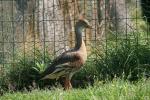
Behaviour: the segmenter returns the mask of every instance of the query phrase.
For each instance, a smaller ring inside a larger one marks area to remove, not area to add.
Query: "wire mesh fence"
[[[86,29],[83,35],[89,54],[91,53],[94,48],[96,48],[100,50],[99,46],[103,44],[103,47],[107,57],[107,50],[109,49],[108,44],[113,43],[112,47],[116,48],[120,45],[119,42],[121,40],[128,40],[134,38],[136,43],[137,49],[139,42],[144,42],[147,46],[149,42],[149,15],[148,17],[149,11],[146,9],[149,9],[149,5],[146,6],[144,2],[141,2],[138,0],[82,0],[0,0],[0,60],[0,68],[3,68],[4,66],[13,64],[17,59],[16,55],[21,55],[24,57],[31,55],[35,56],[35,53],[37,49],[44,53],[43,54],[45,57],[47,50],[50,54],[57,55],[68,49],[73,47],[75,42],[74,26],[77,20],[80,13],[84,12],[86,19],[92,24],[92,29]],[[145,13],[146,11],[146,15],[141,13]],[[144,5],[144,9],[143,6],[140,5]]]

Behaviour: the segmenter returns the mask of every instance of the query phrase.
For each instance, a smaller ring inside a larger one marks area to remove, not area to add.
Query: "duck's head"
[[[84,28],[92,28],[92,27],[87,19],[86,20],[83,14],[80,14],[79,17],[79,19],[77,23],[76,22],[76,27],[79,27],[83,29]]]
[[[79,19],[78,23],[77,21],[78,24],[77,25],[83,28],[92,28],[92,27],[88,21],[89,20],[83,19]]]

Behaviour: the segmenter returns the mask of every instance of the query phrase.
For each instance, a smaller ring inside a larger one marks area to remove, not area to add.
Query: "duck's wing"
[[[41,75],[41,79],[42,78],[48,75],[53,74],[51,75],[60,74],[65,74],[65,72],[67,72],[70,68],[71,70],[71,65],[69,65],[71,61],[72,62],[79,60],[80,58],[76,53],[72,53],[68,52],[70,53],[66,52],[68,53],[64,53],[56,58],[57,59],[54,59],[51,65],[49,65]]]

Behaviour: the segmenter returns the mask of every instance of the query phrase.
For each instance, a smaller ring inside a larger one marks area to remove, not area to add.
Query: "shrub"
[[[20,55],[16,55],[16,60],[11,65],[7,66],[7,70],[4,70],[5,76],[0,77],[0,80],[3,80],[0,85],[1,85],[3,89],[4,87],[3,85],[5,84],[6,89],[13,90],[13,91],[16,90],[20,90],[25,89],[23,88],[29,89],[33,87],[34,87],[34,82],[40,73],[40,72],[44,70],[48,63],[51,63],[51,57],[52,57],[47,51],[45,55],[43,55],[43,53],[38,50],[35,50],[34,55],[35,53],[35,56],[31,55],[25,55],[27,56]],[[41,84],[37,82],[36,85]],[[7,79],[7,84],[6,82]]]
[[[108,79],[112,79],[115,77],[120,77],[124,79],[135,80],[136,80],[144,76],[149,76],[150,74],[150,50],[149,45],[139,44],[138,45],[134,42],[131,40],[121,40],[120,42],[119,40],[117,47],[112,47],[112,43],[108,44],[108,47],[106,53],[104,54],[99,53],[99,50],[95,52],[98,54],[98,59],[94,59],[96,60],[96,67],[99,74],[99,78],[104,80]]]
[[[114,41],[110,41],[107,45],[107,49],[106,46],[102,45],[97,46],[97,48],[93,49],[91,55],[90,54],[86,63],[82,69],[73,76],[73,78],[72,82],[74,87],[85,87],[90,84],[91,85],[93,85],[95,79],[102,80],[111,80],[116,77],[119,77],[125,79],[131,80],[131,81],[139,79],[143,77],[144,76],[149,77],[150,75],[150,49],[149,45],[143,44],[146,42],[138,42],[138,43],[133,39],[124,39],[126,40],[121,39],[123,40],[118,40],[117,45],[118,46],[116,46]],[[5,66],[4,69],[4,73],[0,78],[0,88],[4,89],[5,90],[9,89],[12,90],[20,90],[25,88],[30,89],[37,86],[41,88],[47,87],[47,85],[49,86],[57,84],[56,80],[54,80],[36,81],[36,79],[40,73],[44,70],[47,65],[47,64],[51,63],[52,56],[47,52],[46,52],[44,56],[41,51],[37,50],[34,52],[35,56],[30,55],[22,56],[24,55],[17,56],[15,62],[10,66]],[[59,82],[62,83],[62,81],[60,78]]]

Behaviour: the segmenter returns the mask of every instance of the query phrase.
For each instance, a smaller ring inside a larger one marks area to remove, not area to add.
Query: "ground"
[[[0,100],[150,100],[150,80],[142,80],[135,83],[127,82],[129,81],[117,80],[112,81],[114,82],[109,82],[105,83],[105,84],[99,81],[95,83],[94,87],[89,86],[88,88],[84,89],[74,89],[67,91],[65,91],[61,88],[55,88],[52,90],[44,89],[46,90],[34,90],[30,92],[21,92],[7,93],[0,97]]]

